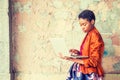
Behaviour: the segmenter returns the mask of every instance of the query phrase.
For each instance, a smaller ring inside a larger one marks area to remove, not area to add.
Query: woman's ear
[[[95,21],[93,20],[91,20],[91,24],[94,25],[95,23]]]

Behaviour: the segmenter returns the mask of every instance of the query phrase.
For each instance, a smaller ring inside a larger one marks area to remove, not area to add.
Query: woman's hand
[[[70,55],[79,55],[81,53],[76,49],[71,49],[68,51],[72,54]]]
[[[62,59],[68,60],[69,61],[76,62],[80,64],[84,64],[82,60],[70,57],[64,56],[61,54],[63,53],[59,53],[59,57]]]
[[[84,63],[81,59],[71,58],[67,58],[65,59],[73,62],[75,62],[80,64],[84,64]]]
[[[65,56],[63,56],[62,53],[59,53],[59,57],[62,59],[68,60],[72,58]]]

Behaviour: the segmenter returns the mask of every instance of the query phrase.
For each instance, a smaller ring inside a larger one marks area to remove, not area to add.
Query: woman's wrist
[[[65,59],[73,62],[75,62],[80,64],[84,64],[83,60],[79,59],[71,58],[67,58]]]

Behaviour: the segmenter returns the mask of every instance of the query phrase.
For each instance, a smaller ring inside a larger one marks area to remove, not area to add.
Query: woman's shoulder
[[[95,35],[96,35],[100,34],[98,30],[94,27],[88,34]]]
[[[96,37],[101,38],[101,35],[98,30],[94,27],[92,31],[91,29],[91,32],[88,34],[93,38],[98,38]]]

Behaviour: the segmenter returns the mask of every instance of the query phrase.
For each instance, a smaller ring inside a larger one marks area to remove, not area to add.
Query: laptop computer
[[[70,54],[65,42],[64,38],[50,38],[50,41],[55,52],[58,57],[60,52],[63,56],[70,56]]]
[[[71,58],[88,58],[88,56],[84,56],[72,55],[70,54],[65,42],[65,39],[63,38],[50,38],[50,41],[52,45],[53,49],[54,49],[57,56],[61,56],[59,55],[61,54],[64,58],[64,56]],[[60,53],[60,54],[59,54],[59,53]]]

